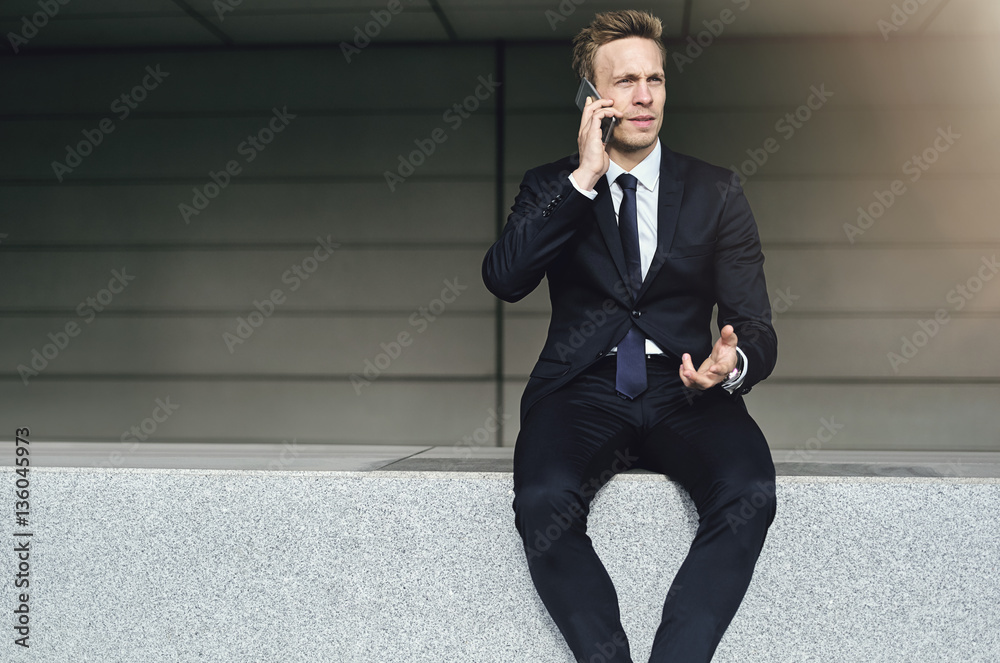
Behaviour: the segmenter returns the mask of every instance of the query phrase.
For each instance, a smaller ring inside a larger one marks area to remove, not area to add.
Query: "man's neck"
[[[627,172],[631,170],[645,159],[655,148],[657,142],[655,142],[647,148],[641,150],[624,152],[614,147],[608,150],[609,158],[621,167]]]

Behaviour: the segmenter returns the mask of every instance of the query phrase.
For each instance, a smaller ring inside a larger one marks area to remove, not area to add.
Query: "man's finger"
[[[696,372],[695,368],[694,368],[690,354],[684,353],[682,357],[682,361],[683,367],[687,370],[692,372]]]
[[[721,331],[721,339],[727,345],[734,347],[737,345],[738,339],[735,333],[733,326],[726,324]]]
[[[685,386],[690,387],[694,378],[689,376],[689,373],[696,375],[690,355],[687,353],[682,354],[682,363],[679,369],[680,376]]]
[[[702,390],[712,387],[715,382],[712,377],[704,372],[705,371],[709,360],[703,363],[702,367],[696,370],[693,365],[690,354],[684,353],[682,356],[682,364],[679,368],[679,373],[685,387],[694,387]]]

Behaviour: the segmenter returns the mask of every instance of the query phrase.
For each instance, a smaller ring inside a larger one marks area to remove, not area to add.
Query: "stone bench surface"
[[[534,591],[513,522],[510,449],[313,445],[143,445],[102,467],[119,445],[32,443],[30,516],[31,546],[31,649],[15,648],[10,630],[0,660],[51,661],[284,661],[489,663],[572,662],[571,654]],[[914,455],[813,453],[809,459],[778,463],[777,512],[746,598],[715,655],[714,663],[891,662],[996,663],[1000,651],[999,572],[1000,480],[991,471],[997,458],[966,454]],[[646,660],[666,593],[697,528],[697,515],[685,491],[661,474],[631,471],[614,477],[594,498],[589,532],[616,585],[635,662]],[[12,489],[16,477],[7,452],[0,482]],[[4,518],[0,535],[15,541],[12,518]]]
[[[73,467],[265,470],[364,471],[373,470],[408,471],[512,472],[513,447],[384,445],[353,445],[288,442],[273,444],[207,443],[154,443],[56,442],[32,442],[32,465],[42,467]],[[778,476],[859,476],[1000,477],[1000,452],[837,451],[801,449],[771,451]],[[12,465],[12,453],[0,457],[0,465]],[[626,474],[645,472],[630,469]]]

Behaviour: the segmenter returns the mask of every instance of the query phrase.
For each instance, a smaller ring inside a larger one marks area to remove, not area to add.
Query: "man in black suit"
[[[521,427],[514,452],[514,513],[535,588],[578,661],[632,661],[613,584],[585,532],[593,495],[617,472],[637,467],[665,474],[688,490],[699,514],[699,525],[688,554],[668,591],[650,662],[708,663],[744,596],[775,511],[774,468],[767,443],[741,397],[771,373],[777,357],[757,226],[736,174],[659,144],[665,97],[664,62],[660,19],[632,10],[600,14],[574,38],[574,69],[594,83],[602,99],[589,99],[580,119],[577,154],[527,171],[503,232],[483,260],[483,279],[489,290],[507,303],[521,300],[547,276],[552,309],[547,339],[521,399]],[[619,120],[606,146],[602,142],[601,119]],[[711,313],[717,303],[720,337],[712,344]]]

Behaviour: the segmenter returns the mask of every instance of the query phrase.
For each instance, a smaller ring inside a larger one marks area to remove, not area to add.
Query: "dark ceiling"
[[[3,0],[0,4],[0,24],[8,56],[14,52],[12,34],[25,37],[18,52],[65,48],[290,45],[333,45],[352,40],[365,28],[379,40],[392,42],[504,40],[565,40],[587,23],[595,12],[621,8],[624,4],[587,0],[521,0],[513,2],[458,0]],[[724,25],[724,38],[752,38],[838,36],[896,37],[918,35],[945,36],[974,35],[1000,35],[1000,0],[665,0],[633,7],[653,10],[665,23],[667,41]]]

